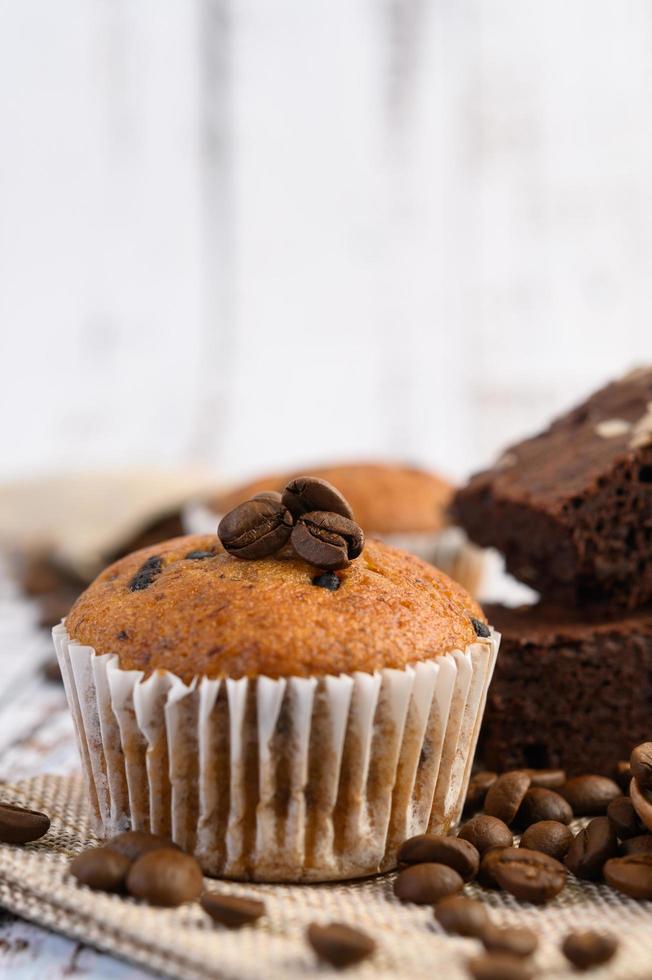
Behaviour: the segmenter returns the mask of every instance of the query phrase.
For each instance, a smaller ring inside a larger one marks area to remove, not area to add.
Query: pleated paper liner
[[[445,831],[457,821],[462,806],[499,639],[496,634],[434,660],[420,662],[404,669],[334,676],[211,680],[204,677],[187,685],[168,671],[156,671],[146,679],[141,671],[121,670],[116,655],[101,655],[70,640],[63,624],[52,631],[99,834],[109,836],[131,827],[171,836],[183,849],[196,854],[206,873],[230,878],[272,881],[313,881],[352,878],[394,867],[398,847],[407,836],[427,830]]]

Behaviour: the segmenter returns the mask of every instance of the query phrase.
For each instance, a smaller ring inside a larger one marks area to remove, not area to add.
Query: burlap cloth
[[[466,978],[464,960],[479,950],[478,942],[443,935],[429,908],[398,904],[392,896],[392,874],[351,884],[301,886],[212,884],[233,894],[257,894],[266,901],[267,915],[256,926],[233,932],[214,925],[196,903],[172,910],[155,909],[127,898],[96,893],[78,885],[67,873],[70,855],[97,840],[89,830],[89,819],[80,778],[49,775],[0,787],[0,799],[47,811],[53,821],[50,831],[42,840],[23,847],[1,845],[0,904],[14,913],[170,977],[239,980],[269,980],[327,975],[331,969],[318,965],[303,936],[310,921],[341,921],[361,927],[377,938],[378,953],[346,975],[380,978]],[[561,938],[572,928],[599,928],[621,936],[621,948],[611,964],[590,974],[594,978],[652,979],[652,903],[627,900],[606,887],[570,881],[562,895],[544,909],[519,903],[503,893],[489,893],[472,884],[467,892],[486,901],[498,923],[534,926],[542,938],[535,962],[542,977],[573,977],[558,949]]]

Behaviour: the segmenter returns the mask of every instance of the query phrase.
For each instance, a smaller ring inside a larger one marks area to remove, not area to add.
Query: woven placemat
[[[47,775],[19,783],[0,786],[0,799],[48,812],[53,826],[42,840],[23,847],[1,845],[0,904],[16,914],[162,974],[192,980],[267,980],[271,977],[292,980],[335,972],[317,963],[303,936],[309,922],[340,921],[359,926],[374,936],[379,946],[374,956],[346,974],[373,978],[466,978],[465,960],[479,950],[478,941],[445,936],[435,922],[430,908],[399,904],[392,895],[393,874],[350,884],[303,886],[247,885],[225,882],[211,885],[232,894],[258,894],[266,902],[267,914],[256,926],[233,932],[213,924],[196,903],[172,910],[155,909],[131,899],[98,893],[77,885],[67,872],[70,856],[98,840],[89,830],[89,817],[80,778]],[[621,937],[620,951],[609,965],[591,973],[591,977],[619,980],[649,980],[652,976],[652,903],[630,901],[604,886],[579,883],[571,879],[563,893],[545,908],[519,903],[507,895],[470,885],[466,892],[487,902],[497,923],[526,925],[538,930],[542,943],[534,961],[542,977],[567,978],[578,975],[568,968],[558,943],[570,929],[591,928],[613,932]]]

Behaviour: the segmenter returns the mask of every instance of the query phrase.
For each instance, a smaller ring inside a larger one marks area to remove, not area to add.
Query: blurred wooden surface
[[[461,475],[598,383],[637,361],[652,359],[652,114],[652,6],[645,0],[553,0],[545,5],[532,0],[279,0],[274,5],[232,0],[59,0],[0,0],[0,320],[5,377],[0,396],[3,476],[37,469],[149,462],[208,462],[226,474],[318,457],[399,454]]]

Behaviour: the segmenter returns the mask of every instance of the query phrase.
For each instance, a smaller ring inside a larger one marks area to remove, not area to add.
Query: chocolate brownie
[[[619,618],[592,611],[575,611],[545,603],[517,609],[486,605],[487,618],[502,635],[500,652],[486,706],[479,751],[484,765],[498,771],[515,767],[564,768],[572,774],[599,772],[612,775],[620,759],[628,759],[633,746],[650,737],[652,729],[652,607]]]
[[[554,422],[546,431],[509,448],[492,468],[475,475],[453,500],[453,515],[477,544],[494,546],[504,553],[509,571],[548,598],[557,596],[579,605],[600,599],[613,607],[636,608],[652,599],[652,367],[634,371],[591,396],[587,401]]]

